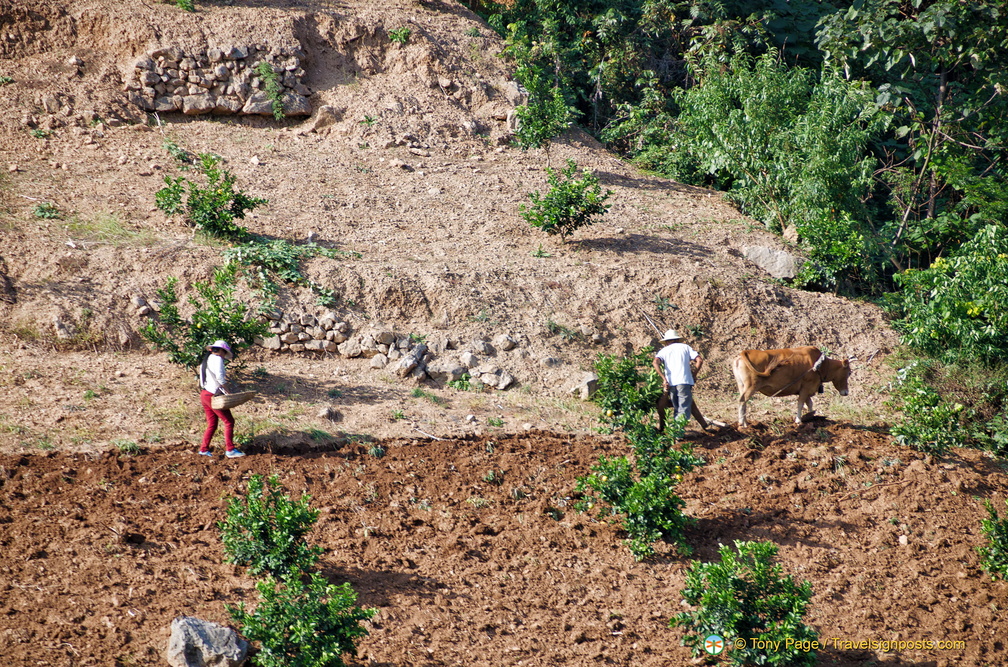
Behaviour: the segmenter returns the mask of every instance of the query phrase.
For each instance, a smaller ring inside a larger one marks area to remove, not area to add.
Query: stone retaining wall
[[[256,70],[260,63],[267,62],[276,74],[280,83],[284,114],[288,116],[306,116],[312,114],[308,97],[312,92],[301,82],[305,72],[302,66],[306,54],[298,47],[271,48],[267,45],[232,45],[188,51],[172,46],[158,48],[139,58],[134,64],[126,85],[132,103],[148,111],[167,112],[180,112],[191,115],[211,113],[218,114],[273,115],[272,103],[266,91],[266,83]]]

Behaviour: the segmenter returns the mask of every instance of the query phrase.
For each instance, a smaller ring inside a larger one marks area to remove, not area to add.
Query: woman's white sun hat
[[[206,351],[213,352],[216,348],[225,351],[225,358],[229,360],[233,360],[233,353],[227,342],[223,340],[218,340],[213,343],[205,347]]]

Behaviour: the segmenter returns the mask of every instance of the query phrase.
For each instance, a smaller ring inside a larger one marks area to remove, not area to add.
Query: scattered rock
[[[171,622],[171,632],[165,656],[168,663],[173,667],[237,667],[244,662],[248,654],[249,644],[238,636],[234,630],[218,624],[193,617],[178,617]]]
[[[775,278],[780,279],[793,279],[798,275],[804,260],[790,253],[763,246],[745,246],[742,251],[745,258],[754,263]]]
[[[586,373],[580,382],[570,388],[570,393],[577,396],[584,401],[589,400],[595,393],[597,389],[598,376],[594,373]]]
[[[340,417],[340,413],[336,409],[331,406],[327,406],[321,409],[320,409],[316,416],[320,419],[323,419],[331,421],[338,421]]]

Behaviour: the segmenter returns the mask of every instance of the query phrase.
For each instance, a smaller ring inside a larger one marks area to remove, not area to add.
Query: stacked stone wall
[[[152,50],[134,62],[126,84],[132,102],[147,111],[166,112],[181,112],[188,115],[215,114],[273,115],[272,101],[266,91],[266,82],[257,70],[265,61],[277,76],[284,116],[304,116],[312,114],[308,97],[312,92],[302,83],[305,54],[299,47],[275,47],[259,44],[201,48],[187,51],[177,46],[160,47]]]

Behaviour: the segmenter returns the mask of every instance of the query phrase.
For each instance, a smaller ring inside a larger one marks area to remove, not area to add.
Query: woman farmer
[[[216,410],[212,408],[211,400],[215,395],[228,393],[228,384],[226,376],[225,362],[233,359],[233,354],[229,344],[221,339],[205,347],[211,353],[205,358],[200,367],[201,403],[205,412],[207,425],[199,452],[200,455],[211,457],[210,442],[217,429],[218,420],[224,420],[225,456],[229,458],[237,458],[245,455],[235,447],[233,437],[234,419],[229,409]]]

